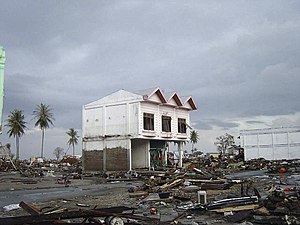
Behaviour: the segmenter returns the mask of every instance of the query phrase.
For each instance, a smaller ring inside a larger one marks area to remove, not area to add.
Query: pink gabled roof
[[[177,106],[183,106],[183,104],[179,96],[176,92],[172,92],[168,97],[168,104],[173,98],[175,102],[176,102]]]
[[[192,97],[193,96],[189,96],[186,100],[184,104],[184,106],[187,104],[189,104],[192,110],[196,110],[197,108],[197,107]]]
[[[142,95],[144,100],[147,101],[154,101],[150,98],[156,94],[160,100],[161,103],[165,104],[169,104],[173,98],[176,103],[176,105],[172,104],[171,105],[180,107],[191,110],[195,110],[198,108],[197,107],[192,97],[191,96],[187,97],[185,101],[182,101],[182,100],[177,93],[178,92],[171,92],[165,93],[158,87],[154,87],[156,88],[151,88],[143,90],[135,91],[134,93],[141,95]]]
[[[154,88],[156,89],[149,89],[136,92],[142,95],[143,95],[144,100],[149,100],[153,95],[157,94],[157,95],[162,103],[167,103],[167,101],[162,91],[159,87]]]

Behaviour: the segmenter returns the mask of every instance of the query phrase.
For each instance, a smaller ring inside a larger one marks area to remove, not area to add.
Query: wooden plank
[[[76,218],[81,218],[102,217],[113,216],[122,218],[126,218],[144,221],[154,221],[159,222],[159,219],[129,214],[117,213],[109,212],[105,212],[95,209],[93,210],[83,210],[66,212],[60,213],[56,213],[44,215],[45,214],[35,215],[24,216],[10,217],[0,218],[0,224],[3,225],[13,225],[34,224],[49,224],[49,222],[56,220],[60,220]]]
[[[185,180],[183,179],[176,179],[178,180],[174,180],[173,182],[165,184],[160,187],[161,190],[164,190],[172,188],[180,185],[184,183]]]
[[[207,180],[193,179],[188,179],[186,180],[192,183],[201,183],[216,184],[223,184],[226,182],[223,180]]]
[[[25,210],[27,212],[32,215],[39,215],[41,214],[40,209],[37,208],[29,204],[22,201],[20,201],[22,202],[18,205]]]
[[[257,204],[248,204],[250,205],[235,206],[218,209],[213,209],[208,211],[211,211],[219,213],[230,212],[230,211],[234,212],[237,211],[250,210],[254,210],[259,208],[260,206]]]
[[[137,198],[145,196],[148,196],[150,194],[147,192],[141,191],[137,191],[139,192],[129,193],[129,197],[132,198]]]

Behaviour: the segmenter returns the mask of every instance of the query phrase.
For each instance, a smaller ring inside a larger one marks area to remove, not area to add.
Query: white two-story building
[[[178,148],[180,158],[179,165],[182,165],[182,144],[189,140],[190,126],[190,119],[189,112],[196,109],[196,105],[192,97],[182,98],[176,93],[164,93],[160,88],[156,88],[143,91],[131,92],[120,90],[98,100],[90,103],[83,106],[82,122],[83,140],[83,165],[85,170],[98,171],[110,171],[129,170],[139,168],[147,168],[166,165],[166,151],[170,142],[176,143]]]

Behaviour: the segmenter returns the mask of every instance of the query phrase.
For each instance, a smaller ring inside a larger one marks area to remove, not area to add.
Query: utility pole
[[[0,45],[0,133],[2,133],[2,122],[3,118],[2,117],[3,113],[3,109],[4,91],[4,75],[5,59],[6,61],[5,54],[5,50]]]

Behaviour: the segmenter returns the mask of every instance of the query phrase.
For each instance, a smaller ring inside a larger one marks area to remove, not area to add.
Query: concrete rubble
[[[82,171],[80,160],[70,157],[65,157],[61,162],[53,161],[34,162],[20,161],[15,164],[23,179],[10,180],[11,183],[37,184],[42,177],[50,177],[57,180],[55,184],[67,188],[77,179],[83,180],[88,179],[98,180],[96,185],[109,184],[113,195],[113,186],[122,183],[128,184],[127,193],[128,201],[113,207],[107,207],[104,202],[101,206],[83,202],[77,202],[74,208],[55,207],[39,208],[33,203],[28,203],[21,201],[19,205],[12,204],[6,206],[3,210],[23,211],[28,215],[14,216],[8,216],[3,212],[0,223],[5,225],[18,224],[84,224],[88,223],[113,225],[122,224],[263,224],[300,224],[300,160],[291,160],[269,161],[262,159],[258,159],[245,162],[239,159],[229,158],[189,158],[185,160],[183,167],[167,167],[154,171],[145,169],[133,171],[97,173],[86,173]],[[9,173],[15,170],[11,164],[2,160],[0,166],[1,173]],[[0,182],[7,182],[2,178]]]

